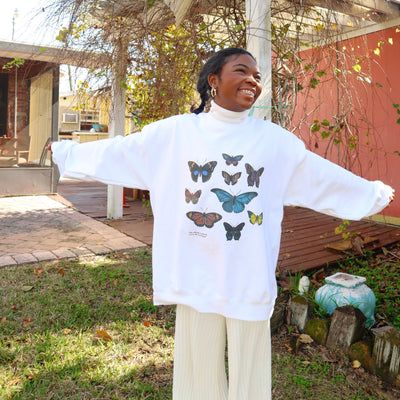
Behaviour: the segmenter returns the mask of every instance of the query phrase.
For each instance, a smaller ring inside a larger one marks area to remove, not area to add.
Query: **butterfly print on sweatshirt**
[[[200,227],[204,226],[208,228],[212,228],[216,222],[220,221],[223,217],[219,214],[211,212],[212,213],[203,213],[195,211],[191,211],[186,214],[188,218],[194,222],[196,226]]]
[[[256,170],[249,164],[246,163],[245,165],[246,171],[248,174],[247,182],[248,180],[248,186],[252,186],[256,185],[257,189],[259,187],[260,181],[260,177],[262,174],[264,170],[264,167],[259,168],[261,169]]]
[[[239,213],[244,211],[246,205],[254,198],[259,194],[256,192],[248,192],[235,196],[221,189],[215,188],[210,190],[217,195],[219,201],[222,202],[222,207],[226,212],[230,212]]]
[[[208,162],[202,166],[199,165],[193,161],[189,161],[188,164],[191,174],[192,180],[196,182],[197,182],[199,177],[201,176],[202,180],[203,183],[208,181],[211,177],[213,171],[214,171],[216,164],[217,166],[217,161],[212,161]]]
[[[261,215],[256,215],[252,212],[247,210],[250,222],[254,225],[255,224],[261,225],[262,223],[263,217],[263,213],[259,214]]]
[[[222,176],[224,177],[225,183],[229,185],[230,184],[235,185],[238,181],[241,175],[241,172],[239,172],[235,174],[231,175],[227,172],[226,171],[222,171]]]
[[[227,154],[223,153],[222,155],[225,160],[227,165],[230,165],[237,166],[239,161],[243,158],[243,155],[231,156]]]
[[[241,223],[235,227],[231,226],[229,223],[225,222],[224,221],[224,225],[226,232],[226,236],[227,240],[233,240],[231,239],[238,240],[241,236],[241,231],[243,228],[245,224],[246,223]]]
[[[193,204],[197,204],[202,192],[203,191],[199,190],[192,194],[188,189],[185,189],[185,201],[188,203],[192,202]]]

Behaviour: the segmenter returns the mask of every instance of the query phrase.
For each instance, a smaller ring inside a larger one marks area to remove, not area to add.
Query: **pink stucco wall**
[[[395,217],[400,217],[400,158],[396,151],[400,151],[400,123],[396,123],[400,116],[393,104],[400,104],[400,26],[337,43],[329,48],[309,50],[300,53],[304,65],[308,63],[318,66],[313,71],[325,71],[328,73],[318,78],[321,82],[313,89],[309,87],[310,70],[302,83],[304,87],[298,94],[298,104],[290,130],[303,139],[309,149],[339,164],[368,179],[379,179],[395,188],[399,196],[383,213]],[[322,139],[321,132],[324,130],[333,134],[334,116],[342,113],[346,114],[347,126],[342,124],[340,131],[335,138],[343,140],[352,136],[356,137],[354,149],[348,150],[348,147],[341,144],[328,146],[329,138]],[[311,127],[315,118],[321,121],[325,119],[331,124],[332,132],[322,126],[320,132],[311,132]],[[341,74],[345,77],[339,85],[334,77],[335,72]],[[352,67],[358,64],[361,70],[357,71]]]

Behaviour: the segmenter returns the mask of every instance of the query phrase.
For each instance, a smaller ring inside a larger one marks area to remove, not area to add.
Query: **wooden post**
[[[125,97],[126,93],[125,89],[125,85],[122,84],[126,77],[127,63],[127,43],[122,39],[120,38],[114,41],[114,47],[111,92],[111,104],[109,116],[109,137],[111,138],[117,135],[124,135],[125,131],[125,110],[126,106]],[[118,219],[123,217],[123,187],[114,185],[108,185],[107,212],[107,218],[112,219]]]
[[[247,27],[247,49],[256,59],[258,63],[262,77],[263,83],[263,91],[256,103],[252,115],[257,118],[271,119],[271,91],[272,85],[271,78],[272,74],[271,61],[271,5],[270,0],[246,0],[246,20],[250,22]]]

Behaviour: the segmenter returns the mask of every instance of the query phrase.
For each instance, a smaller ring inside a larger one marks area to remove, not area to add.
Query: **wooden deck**
[[[336,227],[342,223],[340,219],[331,217],[306,209],[291,207],[286,207],[282,227],[282,237],[280,253],[278,261],[278,272],[284,273],[289,271],[292,273],[320,268],[328,263],[334,263],[345,258],[346,254],[326,249],[327,245],[341,242],[341,236],[334,233]],[[101,220],[111,226],[151,246],[153,223],[152,216],[148,217],[147,212],[141,200],[125,201],[129,207],[124,208],[124,217],[119,220],[106,220],[107,198],[107,186],[97,182],[63,181],[58,184],[58,200],[94,218]],[[396,243],[400,240],[400,227],[365,221],[352,221],[348,229],[349,232],[358,232],[364,237],[371,237],[377,239],[372,243],[365,248],[374,249]]]

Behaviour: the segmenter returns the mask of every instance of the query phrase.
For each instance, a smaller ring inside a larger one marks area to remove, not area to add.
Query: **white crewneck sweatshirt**
[[[226,110],[213,103],[209,113],[179,115],[149,124],[139,133],[79,145],[71,141],[55,142],[52,147],[54,161],[58,164],[61,175],[129,187],[149,190],[154,219],[153,248],[153,278],[154,304],[184,304],[202,312],[218,313],[230,318],[252,321],[267,320],[271,316],[277,292],[275,272],[279,249],[284,205],[295,205],[305,207],[340,218],[357,220],[380,211],[388,204],[392,189],[379,181],[371,182],[359,177],[305,149],[303,142],[284,129],[270,122],[248,117],[248,112],[238,113]]]

